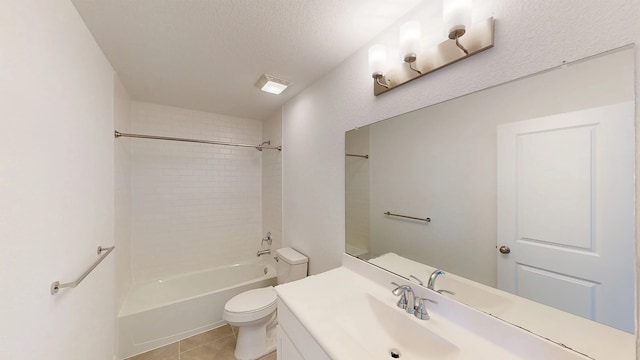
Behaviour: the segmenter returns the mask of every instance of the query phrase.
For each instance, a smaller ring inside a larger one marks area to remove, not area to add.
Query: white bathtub
[[[223,325],[225,322],[222,318],[225,303],[232,297],[247,290],[276,284],[276,270],[271,266],[261,262],[230,265],[171,277],[146,283],[136,284],[130,289],[118,316],[119,338],[119,357],[122,359],[163,346]]]

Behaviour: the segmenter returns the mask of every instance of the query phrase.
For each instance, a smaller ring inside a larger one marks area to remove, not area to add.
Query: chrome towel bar
[[[411,219],[418,220],[426,222],[431,222],[431,218],[427,217],[428,218],[421,218],[403,215],[391,213],[391,212],[388,211],[383,214],[385,215],[399,217]]]
[[[107,248],[100,246],[97,249],[97,255],[104,253],[92,266],[79,277],[76,281],[68,283],[64,283],[62,284],[58,281],[53,282],[50,289],[52,295],[58,293],[59,289],[69,287],[74,288],[80,284],[88,274],[92,272],[115,248],[115,245]]]

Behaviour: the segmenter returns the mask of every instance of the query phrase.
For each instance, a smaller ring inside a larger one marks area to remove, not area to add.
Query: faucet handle
[[[429,320],[430,316],[425,305],[426,300],[427,301],[437,304],[437,301],[432,300],[427,298],[421,298],[417,299],[418,304],[415,309],[414,316],[419,319],[424,320]]]

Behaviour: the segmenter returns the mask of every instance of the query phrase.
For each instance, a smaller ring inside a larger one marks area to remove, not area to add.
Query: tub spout
[[[262,250],[258,251],[256,256],[259,257],[262,255],[269,254],[271,253],[270,249],[265,249],[267,250]]]

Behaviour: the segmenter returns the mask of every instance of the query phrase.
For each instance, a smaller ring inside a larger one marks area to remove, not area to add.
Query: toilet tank
[[[282,248],[277,250],[278,261],[277,264],[277,280],[278,284],[281,284],[301,279],[307,277],[307,272],[308,258],[295,250],[287,247],[288,248]]]

